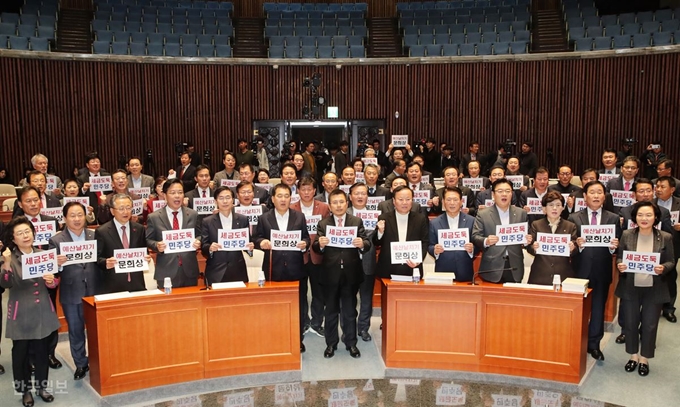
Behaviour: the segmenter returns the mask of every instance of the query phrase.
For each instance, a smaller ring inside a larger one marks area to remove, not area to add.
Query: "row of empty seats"
[[[368,31],[367,27],[358,26],[356,27],[312,27],[306,28],[302,27],[298,28],[288,27],[265,27],[264,33],[265,37],[280,36],[312,36],[316,37],[323,36],[334,36],[339,35],[368,37]]]
[[[584,27],[603,27],[612,25],[627,26],[634,26],[641,27],[638,29],[647,29],[661,31],[668,23],[673,24],[673,22],[678,21],[680,18],[670,18],[656,21],[634,22],[636,21],[628,22],[622,22],[614,15],[600,16],[593,16],[582,18],[578,17],[569,19],[567,21],[567,28]]]
[[[169,44],[173,43],[186,45],[191,44],[202,45],[200,44],[230,45],[231,41],[231,37],[224,35],[204,35],[182,34],[174,34],[127,32],[111,32],[106,31],[102,32],[97,32],[95,36],[95,41],[113,43],[121,42],[122,43],[140,43],[145,44],[150,43],[165,44]]]
[[[625,35],[646,34],[652,34],[660,32],[673,32],[680,29],[680,20],[668,20],[663,23],[651,22],[645,23],[641,26],[636,23],[629,23],[622,26],[617,24],[607,25],[603,27],[597,26],[590,26],[586,28],[582,27],[569,27],[568,34],[570,40],[578,38],[591,37]]]
[[[233,35],[233,28],[231,22],[227,23],[202,25],[200,24],[166,24],[129,22],[125,23],[121,22],[108,22],[97,20],[93,20],[91,24],[91,28],[93,32],[106,31],[119,31],[157,33],[170,33],[209,34],[214,34]]]
[[[522,41],[518,42],[475,43],[463,44],[429,45],[420,45],[409,47],[409,57],[428,57],[451,56],[498,55],[511,54],[523,54],[527,52],[528,46],[527,42]]]
[[[418,17],[414,18],[410,17],[404,17],[399,20],[399,27],[413,26],[442,25],[477,23],[475,24],[490,23],[492,24],[502,22],[525,21],[531,21],[531,14],[527,12],[524,13],[511,13],[488,15],[454,16],[431,18],[433,17],[427,18]]]
[[[182,1],[164,0],[97,0],[93,3],[97,9],[102,8],[109,8],[109,7],[117,9],[151,6],[161,8],[194,9],[210,9],[214,10],[218,9],[233,10],[233,3],[229,2],[215,1],[196,1],[186,0]]]
[[[310,3],[278,3],[268,2],[263,4],[263,9],[265,13],[275,11],[335,11],[333,12],[342,11],[365,11],[369,8],[367,3]]]
[[[362,11],[340,11],[336,12],[326,11],[272,11],[266,13],[265,17],[269,19],[328,19],[341,18],[339,19],[365,18],[365,13]]]
[[[428,10],[437,9],[441,10],[453,8],[466,8],[477,7],[481,8],[485,7],[502,6],[514,6],[529,5],[531,0],[464,0],[462,1],[435,1],[413,2],[399,2],[396,6],[397,11],[410,10]]]
[[[177,44],[164,44],[122,43],[111,43],[99,41],[93,42],[93,54],[100,54],[130,55],[141,56],[158,56],[181,57],[232,57],[232,48],[228,45],[219,45],[203,44],[199,45],[193,44],[187,44],[183,45]]]
[[[273,37],[269,37],[269,45],[272,46],[314,46],[318,47],[323,46],[364,46],[364,41],[363,37],[353,36],[335,36],[331,37],[325,36],[321,37],[301,36],[300,37],[294,36],[289,37],[283,36],[275,36]]]
[[[405,35],[418,35],[429,34],[433,35],[440,34],[448,34],[480,32],[485,33],[489,32],[522,31],[527,29],[527,21],[512,21],[514,22],[496,23],[490,23],[476,24],[472,23],[464,24],[439,25],[431,26],[407,26],[403,28],[402,33]]]
[[[44,1],[28,0],[21,7],[21,14],[24,15],[51,16],[57,16],[59,9],[59,2],[56,0],[48,0]],[[11,14],[9,13],[2,13],[5,14]]]
[[[287,58],[291,59],[308,58],[308,59],[321,58],[327,59],[334,58],[363,58],[367,55],[363,45],[356,45],[348,46],[344,45],[332,46],[322,46],[316,47],[314,46],[292,45],[290,46],[270,46],[268,53],[268,58]]]
[[[640,48],[658,46],[673,45],[680,37],[680,30],[674,33],[668,32],[660,32],[653,35],[649,34],[621,35],[613,36],[580,38],[574,39],[574,51],[580,51],[602,50],[617,49]]]
[[[265,27],[281,27],[285,26],[294,27],[321,27],[330,26],[334,27],[345,26],[366,26],[366,22],[364,18],[338,18],[316,19],[309,19],[305,18],[299,19],[275,18],[267,18],[265,21]]]
[[[16,26],[10,23],[0,23],[0,35],[4,35],[26,37],[37,37],[51,39],[55,38],[55,31],[53,26],[41,26],[37,27],[34,25],[25,25],[23,24]]]
[[[49,39],[45,38],[31,37],[23,37],[0,35],[0,49],[11,49],[25,51],[50,51],[51,45],[50,47]]]
[[[448,44],[478,43],[493,42],[506,42],[521,41],[528,42],[532,39],[529,31],[519,31],[515,32],[509,31],[498,33],[471,33],[465,34],[461,33],[448,35],[449,34],[410,36],[404,36],[403,43],[403,47],[410,47],[415,45]]]
[[[21,7],[19,13],[12,13],[4,12],[0,14],[0,49],[10,49],[26,51],[39,51],[48,52],[52,47],[52,42],[55,38],[59,4],[57,0],[28,0]]]
[[[132,20],[137,21],[154,21],[158,19],[167,20],[188,18],[189,19],[195,19],[215,17],[231,17],[231,10],[183,9],[147,7],[140,7],[139,9],[122,11],[113,11],[105,9],[99,9],[94,12],[95,19],[104,19],[128,21]]]
[[[624,13],[617,15],[603,15],[598,17],[606,24],[619,24],[636,23],[640,24],[653,21],[662,22],[667,20],[680,18],[680,7],[674,10],[668,9],[635,13]],[[570,9],[571,10],[565,11],[565,20],[570,21],[578,21],[579,18],[584,19],[591,17],[597,17],[599,16],[590,11],[586,12],[579,10],[575,11]]]

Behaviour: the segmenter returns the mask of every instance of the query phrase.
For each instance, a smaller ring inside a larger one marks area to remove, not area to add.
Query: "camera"
[[[417,150],[425,149],[426,147],[426,139],[422,138],[421,139],[415,142],[414,148]]]
[[[507,139],[506,139],[503,145],[503,148],[505,152],[502,156],[505,160],[509,158],[513,155],[514,149],[517,145],[517,142],[509,138]]]
[[[175,150],[178,155],[187,150],[188,144],[187,142],[179,142],[175,144]]]
[[[623,138],[623,144],[632,145],[638,143],[638,140],[634,138],[630,137],[632,138]]]
[[[205,149],[203,155],[203,163],[209,166],[211,165],[211,150],[209,149]]]

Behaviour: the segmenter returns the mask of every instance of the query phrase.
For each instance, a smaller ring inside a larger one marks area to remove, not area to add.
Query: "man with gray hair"
[[[59,177],[55,175],[51,175],[47,173],[48,169],[48,159],[44,154],[39,153],[34,155],[31,159],[31,163],[34,169],[44,174],[46,178],[50,176],[56,178],[56,185],[54,190],[46,192],[49,194],[53,194],[56,198],[61,198],[61,191],[63,187],[62,181]]]

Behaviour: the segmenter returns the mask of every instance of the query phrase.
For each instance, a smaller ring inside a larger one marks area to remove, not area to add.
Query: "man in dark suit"
[[[375,196],[384,196],[386,200],[391,198],[390,191],[388,188],[378,185],[377,185],[379,174],[379,169],[377,165],[373,164],[367,164],[364,169],[364,175],[365,183],[368,189],[368,196],[374,197]]]
[[[656,168],[657,176],[658,178],[652,179],[652,182],[656,185],[657,179],[661,177],[666,176],[671,177],[675,182],[676,188],[673,196],[680,198],[680,179],[673,177],[672,174],[673,167],[674,165],[672,160],[667,158],[662,160],[658,163]]]
[[[377,209],[383,214],[390,212],[394,212],[395,208],[393,197],[394,190],[400,186],[404,186],[408,187],[408,181],[405,177],[401,176],[394,179],[391,185],[391,189],[390,193],[392,197],[391,199],[387,199],[379,203]],[[418,202],[413,202],[411,207],[411,211],[421,213],[427,217],[427,206],[421,206]]]
[[[602,155],[602,161],[603,167],[599,171],[600,174],[609,174],[614,175],[614,174],[618,175],[621,173],[620,169],[616,165],[616,161],[617,159],[616,154],[616,150],[611,148],[605,148]]]
[[[580,187],[571,183],[573,176],[573,172],[571,166],[566,164],[560,166],[558,174],[558,183],[553,185],[549,186],[548,190],[552,191],[553,190],[558,192],[562,194],[571,194],[581,189]]]
[[[172,283],[172,287],[179,287],[196,286],[199,272],[196,251],[201,248],[200,233],[200,223],[197,213],[192,209],[183,206],[184,196],[182,182],[176,178],[167,181],[163,186],[163,191],[166,196],[166,208],[151,213],[147,220],[146,239],[148,249],[153,250],[157,253],[156,260],[156,269],[154,278],[157,282],[159,288],[163,287],[164,279],[170,276]],[[178,230],[185,230],[187,229],[193,230],[194,235],[192,251],[177,253],[164,253],[168,247],[167,241],[163,240],[163,231]]]
[[[592,181],[584,185],[584,195],[587,208],[570,215],[569,220],[577,226],[577,244],[578,248],[575,252],[573,258],[573,267],[577,278],[588,279],[592,294],[591,316],[588,329],[588,351],[595,360],[605,360],[600,348],[600,342],[604,334],[604,316],[607,297],[612,278],[612,255],[618,246],[618,239],[621,235],[621,229],[618,215],[603,209],[606,197],[604,185],[598,181]],[[581,235],[582,225],[615,225],[615,239],[611,242],[609,247],[584,247],[585,240]]]
[[[342,171],[349,163],[349,143],[344,140],[339,143],[339,150],[336,154],[334,159],[335,163],[335,170],[336,174],[340,175]]]
[[[408,184],[412,191],[428,191],[428,198],[424,206],[421,202],[421,207],[425,207],[425,211],[429,212],[434,205],[433,198],[435,194],[435,190],[433,186],[429,183],[422,182],[422,170],[421,166],[418,162],[414,161],[407,165],[406,173]]]
[[[79,175],[77,179],[83,191],[81,192],[86,193],[89,189],[90,185],[89,178],[95,176],[110,176],[111,174],[104,169],[101,168],[101,161],[99,155],[95,150],[85,155],[85,163],[86,171],[80,175]]]
[[[313,250],[323,254],[323,263],[324,271],[321,275],[321,284],[324,290],[326,330],[326,349],[323,354],[325,358],[333,357],[338,341],[338,314],[342,315],[343,342],[352,357],[357,358],[361,356],[360,352],[356,346],[357,341],[356,320],[357,293],[363,277],[361,254],[367,253],[372,246],[368,239],[361,219],[347,213],[348,204],[346,194],[339,189],[330,193],[330,207],[333,215],[321,220],[318,225],[317,233],[318,238],[313,245]],[[328,236],[328,227],[357,227],[356,237],[351,242],[352,248],[337,247]]]
[[[378,219],[376,231],[373,235],[373,242],[376,246],[380,246],[380,251],[377,270],[380,277],[389,278],[391,274],[411,276],[414,269],[419,267],[427,251],[429,227],[427,216],[421,213],[412,211],[413,201],[413,191],[407,186],[397,186],[393,191],[393,199],[394,211],[382,213]],[[414,261],[410,259],[400,264],[392,264],[391,242],[413,242],[420,241],[422,257]],[[418,272],[422,277],[422,269]]]
[[[176,168],[169,171],[169,176],[174,176],[182,181],[184,192],[188,192],[194,188],[196,184],[195,178],[196,172],[196,167],[191,164],[191,159],[189,151],[184,151],[180,156],[180,161],[181,165]]]
[[[584,199],[584,193],[582,189],[576,191],[569,195],[569,196],[566,200],[565,206],[562,217],[567,219],[570,213],[576,212],[576,200],[580,198]],[[581,179],[582,185],[588,184],[586,183],[599,180],[599,174],[594,168],[588,168],[582,172]],[[613,199],[610,193],[606,193],[604,209],[611,212],[615,212],[613,203]]]
[[[675,178],[667,175],[658,178],[656,182],[656,197],[653,202],[658,205],[660,209],[663,208],[671,212],[680,212],[680,198],[674,196],[677,186]],[[664,278],[668,284],[670,297],[670,302],[663,304],[663,315],[670,323],[676,323],[677,319],[675,315],[675,301],[677,297],[677,271],[674,267],[670,272],[665,275]],[[680,234],[680,222],[673,223],[673,239],[675,259],[676,263],[680,255],[680,239],[678,235]]]
[[[255,182],[254,180],[255,172],[252,164],[244,163],[239,166],[238,170],[241,182],[242,181],[253,183]],[[252,185],[253,189],[254,197],[259,200],[259,204],[266,204],[268,201],[270,196],[269,191],[254,184]],[[231,191],[235,192],[235,188]]]
[[[429,184],[434,188],[434,179],[435,175],[431,172],[424,169],[424,164],[425,162],[423,157],[419,155],[418,155],[414,157],[413,158],[411,162],[420,164],[421,170],[421,177],[426,177],[426,180],[427,178]],[[407,170],[409,166],[407,164]],[[422,180],[421,178],[421,182],[423,182]]]
[[[62,243],[95,241],[95,232],[86,228],[87,224],[85,208],[80,204],[73,201],[64,205],[64,213],[65,229],[51,238],[49,242],[49,249],[56,249],[58,254],[57,260],[60,268],[59,272],[60,280],[59,289],[60,293],[59,297],[68,325],[70,349],[76,368],[74,375],[74,381],[84,378],[89,368],[89,364],[85,346],[85,322],[83,313],[82,298],[98,294],[100,282],[99,273],[96,263],[96,252],[90,262],[65,265],[68,257],[60,252]]]
[[[444,186],[435,191],[435,197],[433,197],[433,213],[440,214],[445,211],[443,203],[444,203],[444,193],[446,189],[455,187],[459,189],[466,200],[460,209],[463,213],[468,214],[474,217],[477,211],[476,212],[474,194],[469,187],[458,187],[459,183],[459,172],[456,166],[445,167],[443,171],[444,181]]]
[[[503,177],[493,182],[491,188],[494,205],[490,207],[479,210],[472,232],[472,240],[476,247],[483,251],[479,272],[482,279],[495,283],[514,282],[522,281],[524,270],[522,243],[504,246],[497,244],[500,239],[496,232],[496,226],[522,223],[527,221],[527,215],[525,211],[511,204],[513,195],[512,184]],[[525,246],[532,243],[531,236],[527,233]]]
[[[479,153],[480,147],[479,143],[477,141],[473,141],[468,145],[469,153],[464,154],[461,160],[460,172],[466,176],[470,175],[468,171],[468,164],[473,161],[479,161],[482,159],[483,155]],[[481,161],[480,166],[481,168]]]
[[[486,189],[477,193],[475,199],[475,204],[477,211],[485,209],[487,200],[493,200],[493,195],[491,189]],[[505,171],[503,167],[495,166],[491,168],[489,179],[491,183],[499,179],[503,179],[505,175]],[[511,203],[515,206],[519,206],[517,195],[513,189],[513,194],[511,198]]]
[[[385,177],[384,184],[385,188],[392,188],[392,182],[395,178],[405,176],[406,166],[406,161],[399,159],[394,159],[392,167],[392,172]]]
[[[111,211],[113,216],[112,220],[99,227],[95,232],[95,238],[98,242],[97,263],[103,274],[102,293],[110,293],[128,291],[145,291],[144,277],[142,272],[115,273],[115,266],[117,262],[113,254],[115,250],[130,248],[146,248],[146,241],[144,233],[144,227],[140,224],[130,221],[133,202],[128,195],[119,194],[113,197]],[[145,260],[150,261],[151,257],[147,255]]]
[[[631,156],[627,156],[623,161],[621,168],[621,172],[619,176],[608,181],[606,185],[606,191],[610,193],[612,190],[621,191],[631,191],[633,185],[637,179],[637,175],[640,167],[640,161],[637,157]],[[621,207],[615,206],[614,209],[614,213],[619,214]]]
[[[210,186],[211,179],[210,170],[206,165],[199,165],[196,169],[196,173],[195,178],[196,184],[195,188],[185,193],[185,206],[195,211],[194,202],[195,198],[213,198],[213,192]],[[199,214],[199,219],[202,220],[209,214]]]
[[[222,251],[222,246],[219,242],[218,230],[222,229],[227,230],[249,228],[249,222],[246,216],[238,214],[233,211],[234,203],[234,195],[229,187],[218,187],[215,191],[215,199],[218,212],[203,219],[201,231],[202,253],[206,259],[205,276],[206,287],[216,282],[225,282],[242,281],[246,284],[249,280],[245,260],[241,251]],[[252,251],[254,246],[251,241],[248,245],[248,250]]]
[[[303,255],[310,247],[310,238],[306,226],[305,217],[302,213],[290,210],[291,190],[287,184],[277,184],[272,191],[272,201],[274,208],[261,216],[254,235],[255,248],[266,251],[263,266],[267,280],[278,281],[299,281],[299,289],[300,305],[306,301],[306,292],[303,293],[302,287],[306,286],[307,274],[304,269],[304,260]],[[297,250],[273,250],[273,245],[270,239],[272,230],[283,231],[301,231],[301,238],[296,245]],[[301,340],[300,347],[301,352],[306,351],[303,341],[304,331],[304,320],[303,307],[300,306],[300,336]]]
[[[37,170],[33,170],[28,174],[29,186],[35,187],[40,194],[41,208],[55,208],[61,206],[60,200],[50,194],[46,194],[46,175]],[[16,199],[14,204],[12,216],[13,218],[19,216],[24,215],[24,212],[19,204],[20,200]]]
[[[339,184],[338,181],[338,176],[333,172],[326,172],[322,178],[322,182],[323,190],[315,196],[315,200],[326,203],[328,202],[328,196],[333,190],[337,188]]]
[[[429,231],[429,246],[428,251],[435,259],[435,272],[454,272],[457,281],[471,281],[474,275],[473,266],[473,259],[476,252],[473,244],[469,242],[464,245],[464,250],[458,250],[454,251],[448,250],[438,241],[438,231],[445,229],[468,229],[468,237],[471,237],[475,218],[462,212],[463,194],[461,190],[454,186],[446,187],[443,191],[443,205],[445,212],[430,222]],[[458,171],[453,167],[449,167],[447,170]]]
[[[545,214],[542,212],[539,214],[530,214],[530,209],[528,205],[528,198],[538,198],[540,201],[547,192],[549,181],[549,171],[544,167],[539,167],[536,171],[533,188],[531,188],[521,193],[519,201],[519,206],[523,208],[528,214],[527,219],[530,225],[536,220],[544,218]]]

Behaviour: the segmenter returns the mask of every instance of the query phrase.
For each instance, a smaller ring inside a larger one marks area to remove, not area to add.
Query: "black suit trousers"
[[[591,279],[589,282],[589,288],[592,288],[592,301],[591,316],[588,331],[588,350],[596,349],[600,349],[600,342],[604,334],[604,321],[605,307],[609,290],[610,282],[605,282],[598,279]]]
[[[323,289],[320,283],[321,266],[314,264],[310,261],[305,265],[309,278],[309,284],[312,296],[310,307],[311,321],[305,312],[305,326],[308,322],[315,329],[323,326],[324,316],[324,298]]]
[[[342,326],[344,342],[346,347],[355,346],[357,342],[357,334],[356,325],[357,313],[356,309],[357,305],[357,293],[359,288],[359,284],[348,284],[342,277],[339,284],[323,285],[325,300],[326,298],[325,319],[325,338],[327,346],[337,346],[339,341],[338,334],[338,326],[339,318],[342,318]]]
[[[359,289],[360,303],[358,322],[358,331],[360,332],[364,331],[368,332],[370,327],[370,319],[372,315],[372,311],[373,305],[372,306],[375,278],[375,274],[368,275],[364,274],[362,282]]]
[[[639,352],[642,357],[649,358],[653,358],[655,353],[657,333],[662,304],[654,302],[653,291],[650,287],[639,287],[637,298],[629,300],[621,298],[620,309],[624,311],[624,319],[623,332],[626,336],[625,343],[627,354],[635,354]]]

